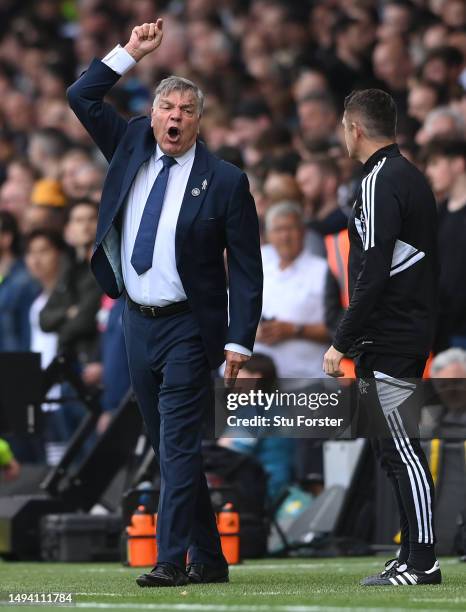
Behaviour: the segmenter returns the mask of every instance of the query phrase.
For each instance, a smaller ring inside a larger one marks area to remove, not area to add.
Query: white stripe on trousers
[[[401,416],[397,410],[394,417],[398,422],[398,431],[404,435],[404,439],[407,445],[407,448],[412,458],[416,464],[423,482],[426,507],[426,519],[427,531],[424,543],[433,544],[434,539],[433,536],[433,528],[432,503],[429,484],[424,468],[418,456],[415,452],[408,437],[402,421]]]
[[[396,409],[389,414],[384,413],[392,435],[397,450],[403,462],[406,466],[410,482],[419,530],[418,533],[418,543],[433,543],[432,510],[430,491],[425,471],[418,457],[415,452],[407,435],[398,410]],[[381,378],[390,379],[402,385],[403,381],[399,381],[395,378],[379,372],[375,372],[376,379],[380,381]],[[379,401],[381,401],[380,394],[378,393]],[[383,406],[381,402],[382,410]]]
[[[418,479],[414,477],[413,469],[409,461],[406,457],[404,452],[401,448],[396,433],[393,428],[391,423],[390,416],[387,416],[387,421],[396,447],[403,462],[406,466],[411,486],[412,494],[415,507],[417,521],[418,523],[418,542],[422,543],[424,538],[423,534],[424,528],[423,521],[421,517],[420,498],[416,482]]]

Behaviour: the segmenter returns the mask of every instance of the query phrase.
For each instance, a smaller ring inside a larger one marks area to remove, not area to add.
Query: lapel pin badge
[[[206,190],[207,186],[207,181],[205,178],[202,183],[202,190]]]
[[[191,194],[194,196],[199,196],[201,192],[199,188],[198,189],[197,187],[192,189]]]

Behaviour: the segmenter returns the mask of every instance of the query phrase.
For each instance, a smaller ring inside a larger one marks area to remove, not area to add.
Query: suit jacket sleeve
[[[118,80],[120,76],[101,61],[94,58],[87,71],[67,89],[67,96],[70,106],[106,158],[110,162],[117,147],[127,128],[128,123],[111,105],[103,101],[104,96]]]
[[[262,298],[263,276],[260,246],[258,220],[254,200],[249,190],[249,184],[246,175],[242,173],[230,199],[227,211],[226,228],[227,261],[229,281],[229,325],[227,343],[235,343],[252,350],[254,345],[255,337],[262,310]]]

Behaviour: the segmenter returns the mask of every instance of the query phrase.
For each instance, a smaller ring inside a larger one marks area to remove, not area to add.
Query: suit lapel
[[[175,241],[175,245],[176,259],[178,264],[184,242],[187,236],[189,228],[199,211],[205,198],[213,171],[213,169],[209,163],[209,156],[206,148],[204,144],[198,140],[196,146],[195,158],[193,164],[182,203],[177,223]]]
[[[117,213],[126,197],[131,186],[139,169],[144,162],[146,162],[155,150],[156,146],[156,142],[154,138],[152,128],[149,126],[143,133],[140,141],[134,145],[130,144],[127,150],[129,154],[129,159],[124,176],[116,209]]]

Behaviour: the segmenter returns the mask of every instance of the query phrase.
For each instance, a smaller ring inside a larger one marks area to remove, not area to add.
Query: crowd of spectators
[[[68,351],[77,360],[86,385],[104,388],[103,409],[113,411],[128,381],[124,363],[114,357],[122,354],[121,304],[102,297],[88,269],[106,163],[68,106],[65,91],[94,58],[101,58],[118,43],[125,44],[133,26],[164,17],[164,39],[160,48],[140,61],[112,90],[107,98],[125,118],[150,112],[155,84],[171,73],[196,81],[207,95],[200,136],[212,151],[243,168],[248,176],[260,219],[265,277],[263,318],[258,331],[257,350],[273,359],[279,376],[292,378],[320,376],[322,357],[345,303],[328,256],[328,237],[344,230],[361,171],[360,164],[348,158],[343,139],[341,121],[344,98],[355,88],[380,87],[394,96],[398,109],[398,142],[403,154],[426,171],[439,205],[440,312],[435,351],[466,346],[466,32],[466,2],[460,0],[40,0],[28,1],[0,0],[0,350],[42,349],[44,366],[59,352]],[[102,431],[109,418],[101,419]]]

